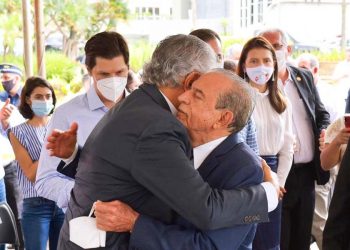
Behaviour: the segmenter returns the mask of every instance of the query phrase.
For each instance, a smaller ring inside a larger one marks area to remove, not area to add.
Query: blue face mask
[[[48,115],[50,113],[54,106],[52,103],[52,99],[51,101],[49,101],[33,100],[32,103],[31,108],[33,112],[36,116],[40,116],[40,117]]]
[[[5,91],[8,93],[14,88],[15,84],[14,79],[10,80],[4,81],[2,81],[2,85]]]

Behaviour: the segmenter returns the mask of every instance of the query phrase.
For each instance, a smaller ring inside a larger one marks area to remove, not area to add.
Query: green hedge
[[[75,93],[79,91],[82,86],[82,74],[81,72],[82,68],[80,63],[74,61],[68,58],[61,53],[57,52],[46,52],[45,57],[46,73],[46,77],[51,84],[52,84],[59,99],[71,92]],[[11,63],[16,65],[21,68],[24,73],[23,59],[22,56],[7,55],[3,62]],[[33,62],[34,71],[34,75],[37,75],[36,64],[36,58]]]

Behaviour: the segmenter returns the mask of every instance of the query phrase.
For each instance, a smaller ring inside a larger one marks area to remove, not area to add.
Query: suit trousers
[[[307,163],[303,164],[293,164],[287,179],[285,187],[287,192],[283,198],[282,209],[281,245],[281,250],[309,250],[310,246],[311,231],[315,202],[315,193],[314,170],[312,163]]]
[[[281,202],[279,202],[277,208],[273,211],[269,213],[269,222],[261,223],[258,224],[257,229],[253,243],[253,250],[280,250],[280,243],[281,221]],[[277,156],[261,156],[266,162],[270,167],[273,172],[277,173],[278,161]]]

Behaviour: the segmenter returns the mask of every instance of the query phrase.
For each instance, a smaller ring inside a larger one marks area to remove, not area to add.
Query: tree
[[[84,0],[46,0],[44,8],[49,21],[48,26],[52,26],[63,35],[63,52],[70,58],[76,58],[78,54],[78,48],[79,42],[86,39],[92,35],[103,30],[110,29],[116,29],[117,20],[126,19],[128,14],[126,1],[116,0],[103,0],[92,2]]]
[[[3,44],[3,61],[6,61],[6,55],[13,53],[14,48],[16,39],[21,38],[22,36],[21,8],[21,0],[13,0],[11,1],[0,1],[0,30],[2,30]]]

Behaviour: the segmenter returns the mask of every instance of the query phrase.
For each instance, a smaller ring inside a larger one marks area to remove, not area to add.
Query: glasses
[[[217,54],[216,57],[217,63],[222,63],[224,59],[223,54]]]
[[[285,45],[284,44],[274,43],[276,44],[272,44],[272,45],[275,50],[279,50],[283,48]]]

